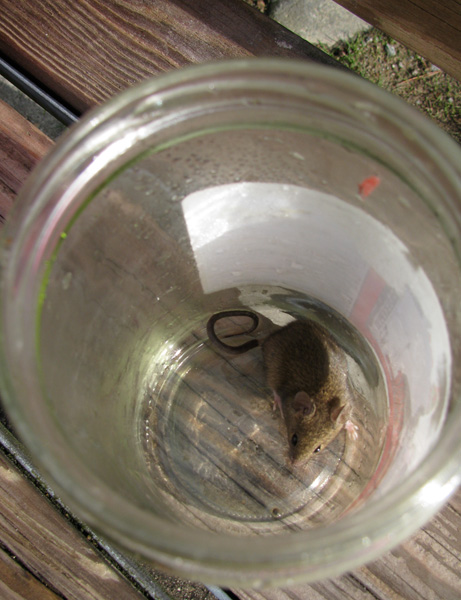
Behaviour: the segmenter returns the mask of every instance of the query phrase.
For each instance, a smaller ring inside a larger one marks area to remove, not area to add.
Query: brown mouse
[[[279,406],[287,431],[290,457],[293,463],[303,463],[315,452],[327,446],[338,434],[344,426],[352,439],[358,439],[357,428],[349,418],[353,398],[347,380],[347,363],[345,354],[325,328],[314,322],[302,320],[292,322],[274,331],[261,340],[253,339],[237,346],[230,345],[222,341],[215,333],[215,323],[221,319],[234,316],[251,318],[252,324],[245,334],[253,332],[259,324],[259,318],[256,313],[242,309],[217,313],[211,316],[207,324],[207,331],[210,341],[221,350],[236,355],[261,345],[267,384],[274,392],[274,407]]]

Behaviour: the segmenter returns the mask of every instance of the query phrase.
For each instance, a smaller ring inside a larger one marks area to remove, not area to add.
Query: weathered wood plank
[[[216,59],[268,55],[297,57],[336,64],[319,50],[240,0],[157,0],[153,2],[126,0],[34,0],[0,0],[0,50],[17,65],[38,80],[77,111],[81,112],[137,82],[170,69]]]
[[[33,125],[18,115],[18,113],[4,102],[0,101],[0,223],[4,221],[16,195],[30,172],[35,165],[47,152],[53,146],[53,142]]]
[[[111,600],[115,598],[134,600],[144,597],[115,571],[86,540],[13,465],[0,453],[0,535],[1,545],[12,555],[16,556],[25,569],[47,585],[50,589],[58,591],[59,597],[78,600],[85,598],[97,600]]]
[[[374,26],[382,30],[428,59],[456,78],[461,79],[461,3],[457,0],[446,0],[439,2],[432,0],[387,0],[383,2],[377,2],[373,0],[334,0],[339,4]]]
[[[0,597],[4,600],[18,600],[22,599],[27,600],[58,600],[62,598],[50,590],[40,581],[36,578],[25,568],[4,551],[0,549]]]

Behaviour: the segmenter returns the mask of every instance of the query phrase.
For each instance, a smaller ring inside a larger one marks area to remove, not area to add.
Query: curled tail
[[[216,322],[224,318],[231,317],[249,317],[253,322],[251,326],[247,331],[243,332],[244,335],[251,333],[256,329],[259,323],[259,319],[256,313],[243,309],[241,310],[234,310],[224,311],[216,313],[210,317],[207,323],[207,333],[210,340],[213,344],[222,350],[235,355],[241,354],[259,345],[258,340],[254,339],[237,346],[228,345],[217,337],[214,327]],[[236,335],[242,335],[242,333],[236,333],[224,337],[232,337]]]

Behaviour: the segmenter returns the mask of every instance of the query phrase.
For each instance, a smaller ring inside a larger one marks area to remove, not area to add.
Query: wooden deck
[[[258,55],[285,55],[329,63],[329,59],[304,41],[238,0],[174,0],[149,3],[101,0],[33,0],[0,0],[0,50],[5,57],[78,114],[133,83],[172,68],[216,58]],[[154,598],[160,600],[170,597],[147,571],[113,550],[70,515],[58,502],[49,500],[50,491],[43,487],[33,469],[24,468],[21,450],[2,426],[1,435],[4,451],[0,456],[0,597],[6,600],[22,598],[33,599],[75,598],[114,599]],[[260,592],[233,590],[241,600],[396,599],[456,600],[461,598],[461,491],[457,492],[445,508],[426,526],[405,543],[376,561],[341,577],[291,589]],[[460,4],[451,0],[441,10],[428,0],[403,1],[385,3],[351,2],[355,11],[365,19],[372,20],[440,65],[460,77]],[[52,147],[52,142],[11,108],[0,102],[0,222],[5,219],[16,195],[31,169]],[[395,3],[407,15],[396,24],[389,15]],[[444,33],[443,25],[455,29],[456,37]],[[185,585],[173,597],[186,598]],[[413,21],[415,10],[426,19]],[[197,593],[206,594],[206,590],[197,586]]]

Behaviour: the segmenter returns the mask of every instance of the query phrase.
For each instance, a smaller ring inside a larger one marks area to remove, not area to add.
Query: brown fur
[[[234,354],[245,352],[259,344],[262,350],[267,383],[273,390],[275,400],[280,407],[287,431],[290,458],[294,463],[303,463],[318,449],[326,446],[338,435],[348,417],[351,397],[347,381],[347,364],[344,352],[333,339],[327,330],[318,324],[307,321],[295,321],[275,331],[260,341],[254,340],[228,350]],[[208,329],[210,340],[224,350],[229,346],[216,338],[214,331],[214,322],[227,316],[237,316],[239,311],[232,311],[232,315],[226,312],[218,313],[210,318]],[[242,316],[248,316],[249,311],[242,311]]]

